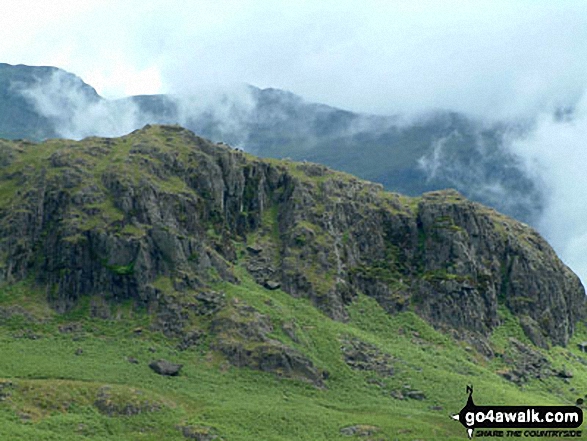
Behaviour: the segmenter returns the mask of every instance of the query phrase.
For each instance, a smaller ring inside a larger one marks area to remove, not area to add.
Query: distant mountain
[[[189,96],[156,95],[152,96],[135,96],[118,100],[105,100],[79,78],[56,68],[13,66],[3,64],[0,69],[0,136],[10,139],[25,138],[39,140],[57,136],[80,139],[87,136],[118,136],[151,123],[179,124],[207,138],[232,145],[263,157],[286,158],[320,163],[384,185],[387,189],[414,196],[424,192],[453,187],[468,197],[531,224],[541,211],[543,198],[539,188],[525,172],[519,159],[508,148],[508,140],[520,132],[505,124],[485,124],[454,112],[436,112],[411,121],[403,121],[400,116],[381,116],[361,114],[305,101],[294,94],[276,89],[259,89],[250,85],[241,89]]]
[[[65,94],[71,90],[79,91],[89,102],[96,101],[101,99],[94,89],[76,76],[54,67],[34,67],[22,65],[11,65],[0,62],[0,138],[15,139],[23,138],[37,140],[55,137],[59,135],[54,119],[56,115],[44,114],[31,102],[31,97],[27,94],[37,90],[53,78],[59,78],[59,86],[63,91],[65,96],[61,97],[62,104],[67,105]],[[57,105],[60,98],[55,96],[46,96],[46,100],[55,100]]]

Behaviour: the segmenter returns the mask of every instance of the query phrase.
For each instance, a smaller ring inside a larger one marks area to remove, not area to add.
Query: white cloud
[[[122,62],[112,65],[112,69],[94,69],[89,71],[84,77],[84,81],[100,91],[102,96],[106,98],[118,98],[127,96],[140,95],[157,94],[161,92],[162,88],[162,80],[160,71],[157,66],[150,66],[138,71],[132,66]]]
[[[537,182],[542,182],[546,197],[546,207],[538,227],[568,265],[587,283],[587,256],[585,252],[587,243],[587,171],[587,96],[584,96],[575,111],[574,117],[569,120],[556,120],[550,115],[543,115],[538,121],[536,128],[526,139],[514,143],[515,151],[526,159],[527,166]]]
[[[34,64],[55,64],[87,79],[94,78],[98,91],[107,95],[119,95],[125,93],[182,92],[205,85],[247,82],[262,87],[285,88],[312,100],[330,103],[345,108],[382,113],[415,112],[432,108],[449,108],[479,115],[497,117],[534,113],[543,108],[573,102],[587,81],[587,3],[558,1],[422,1],[313,1],[277,2],[269,0],[251,0],[122,2],[93,0],[77,2],[3,2],[0,12],[1,57],[6,61]]]
[[[57,132],[60,137],[71,139],[81,139],[88,136],[121,136],[128,133],[144,124],[138,108],[130,101],[118,102],[98,99],[95,95],[89,94],[77,84],[73,83],[71,76],[56,70],[50,77],[31,86],[24,88],[16,82],[13,87],[29,100],[38,112],[53,121]]]

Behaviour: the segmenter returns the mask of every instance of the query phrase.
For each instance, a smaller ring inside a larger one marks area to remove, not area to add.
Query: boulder
[[[177,376],[184,365],[173,363],[163,359],[159,360],[153,361],[148,365],[153,371],[160,375],[167,376]]]
[[[406,397],[411,399],[418,400],[425,400],[426,398],[426,394],[425,396],[424,392],[417,390],[411,390],[406,392]]]
[[[279,282],[272,280],[269,280],[265,281],[264,285],[263,285],[266,289],[273,290],[279,289],[281,285]]]
[[[179,428],[183,436],[187,439],[199,441],[212,441],[218,439],[218,436],[215,429],[210,427],[202,426],[181,426],[177,428]]]

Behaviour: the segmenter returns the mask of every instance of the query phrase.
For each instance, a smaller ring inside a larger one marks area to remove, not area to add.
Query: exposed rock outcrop
[[[294,296],[308,298],[331,318],[346,320],[346,307],[359,291],[377,300],[390,313],[412,308],[436,326],[468,331],[484,337],[499,324],[498,304],[503,304],[519,317],[525,317],[525,333],[538,345],[567,344],[577,321],[585,317],[585,294],[579,279],[560,261],[547,243],[531,228],[467,200],[454,191],[433,192],[415,200],[383,191],[381,187],[311,164],[258,160],[238,151],[206,141],[181,128],[153,126],[118,139],[89,138],[80,142],[53,140],[39,145],[20,142],[0,144],[3,165],[0,175],[0,283],[10,283],[31,279],[42,286],[56,311],[66,311],[87,295],[113,302],[129,299],[160,313],[167,334],[181,333],[186,305],[193,305],[192,313],[217,315],[223,304],[207,296],[212,282],[240,283],[232,268],[239,258],[235,244],[254,234],[262,239],[245,251],[252,276],[270,289],[281,289]],[[284,349],[273,364],[297,364],[296,356]],[[182,308],[173,306],[179,298]]]
[[[343,338],[341,347],[344,359],[347,365],[353,369],[365,371],[374,372],[384,377],[393,376],[394,372],[394,363],[396,360],[390,355],[383,352],[373,345],[354,338]]]
[[[181,426],[177,428],[181,431],[183,436],[187,439],[199,441],[212,441],[220,438],[219,437],[216,430],[213,428],[205,426]]]
[[[310,359],[300,352],[269,336],[273,330],[273,326],[269,318],[261,314],[250,306],[234,302],[212,321],[211,331],[218,336],[213,347],[225,355],[230,363],[238,367],[247,367],[261,371],[270,372],[286,377],[306,380],[319,387],[323,387],[326,373],[316,367]]]
[[[340,433],[345,436],[366,437],[373,435],[380,431],[379,427],[371,425],[359,424],[361,425],[356,425],[352,426],[344,427],[340,429]]]
[[[504,378],[517,384],[522,384],[527,382],[532,379],[544,379],[555,374],[550,363],[544,355],[538,351],[528,346],[513,338],[510,338],[510,351],[503,357],[505,362],[514,368],[500,373]]]
[[[145,398],[144,393],[139,390],[130,390],[123,393],[108,386],[103,386],[98,390],[94,405],[100,413],[111,417],[116,416],[130,416],[159,411],[163,408],[162,403]]]

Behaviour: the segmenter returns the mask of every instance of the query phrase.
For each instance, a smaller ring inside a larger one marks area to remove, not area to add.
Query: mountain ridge
[[[158,292],[153,284],[160,275],[182,274],[176,284],[194,289],[205,284],[210,266],[226,281],[234,281],[230,263],[236,259],[233,243],[258,233],[264,219],[278,229],[257,238],[260,251],[251,255],[246,268],[261,285],[273,278],[290,295],[307,297],[332,318],[345,319],[344,306],[360,291],[376,299],[392,313],[413,304],[425,317],[442,325],[451,320],[457,329],[477,331],[480,335],[495,328],[499,296],[512,312],[528,316],[537,332],[564,346],[572,333],[573,323],[584,316],[584,296],[579,282],[535,231],[467,201],[455,191],[429,193],[415,200],[384,191],[380,186],[339,174],[317,164],[262,161],[225,146],[212,144],[179,127],[149,126],[117,140],[90,138],[78,143],[57,140],[38,145],[21,144],[20,149],[3,142],[4,188],[19,188],[13,195],[7,194],[0,217],[4,237],[0,251],[10,264],[4,267],[0,279],[11,282],[26,279],[37,246],[46,257],[41,268],[47,291],[53,289],[58,310],[65,310],[80,296],[106,284],[114,297],[148,299]],[[479,314],[477,318],[463,317],[460,302],[474,300],[466,309],[468,314]],[[207,263],[200,269],[188,256],[201,255]],[[215,231],[210,237],[203,225]]]
[[[209,139],[234,145],[261,156],[318,162],[383,184],[387,189],[414,196],[429,191],[453,187],[469,197],[529,223],[535,222],[542,209],[544,196],[519,159],[508,148],[509,138],[523,136],[523,130],[506,123],[486,124],[454,112],[440,112],[401,122],[401,116],[379,116],[356,113],[306,101],[292,93],[270,88],[264,90],[249,85],[237,90],[194,91],[192,96],[153,95],[107,100],[97,96],[95,90],[73,75],[56,68],[52,69],[3,65],[3,76],[13,80],[0,82],[4,94],[0,99],[0,110],[4,116],[19,115],[0,122],[0,136],[10,138],[31,138],[37,140],[56,137],[81,138],[94,135],[119,136],[150,123],[180,124]],[[11,86],[21,76],[26,78],[35,77],[16,88]]]
[[[147,126],[120,138],[53,139],[44,142],[0,141],[0,347],[0,435],[12,439],[115,439],[348,440],[350,436],[366,439],[463,439],[462,427],[445,414],[458,411],[465,402],[465,385],[473,382],[488,404],[577,404],[587,389],[586,360],[579,346],[587,337],[584,290],[578,278],[559,260],[546,242],[530,227],[464,198],[452,189],[412,198],[384,191],[382,186],[312,163],[258,158],[227,145],[210,142],[179,126]],[[152,366],[174,368],[175,376],[162,377]]]

